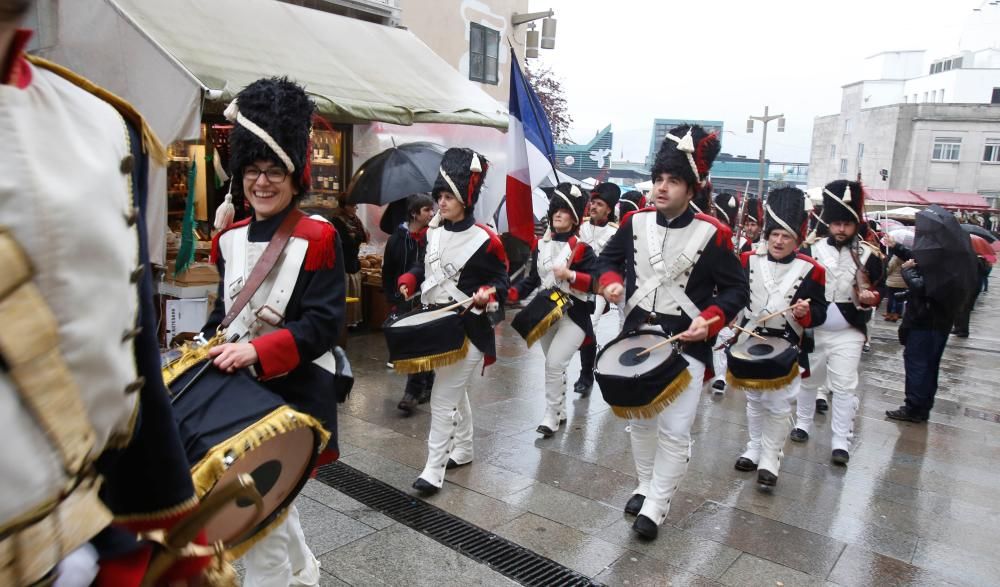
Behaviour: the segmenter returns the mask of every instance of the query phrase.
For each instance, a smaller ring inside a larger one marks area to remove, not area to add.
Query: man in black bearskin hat
[[[744,196],[747,200],[744,209],[742,219],[737,219],[737,222],[741,222],[738,232],[738,241],[736,244],[736,250],[740,253],[751,251],[758,243],[761,233],[763,212],[762,199],[758,196],[748,194]]]
[[[758,342],[747,331],[799,346],[804,329],[822,324],[826,317],[825,272],[812,258],[797,252],[805,235],[807,218],[805,193],[796,188],[780,188],[770,192],[764,207],[764,236],[766,248],[741,254],[741,262],[747,273],[750,289],[750,300],[742,320],[743,330],[730,349],[743,356],[754,355],[752,349]],[[798,393],[801,382],[798,353],[788,353],[769,358],[753,376],[735,369],[726,375],[733,386],[746,392],[749,440],[745,452],[736,460],[735,469],[742,471],[758,470],[758,484],[768,488],[776,484],[785,442],[792,425],[790,405]]]
[[[724,395],[726,388],[726,354],[723,346],[735,335],[735,331],[728,324],[718,334],[716,347],[713,351],[713,362],[715,375],[711,383],[712,392],[717,395]],[[739,199],[730,192],[721,192],[714,197],[713,208],[713,215],[732,230],[735,230],[739,209]]]
[[[240,92],[224,113],[235,124],[230,135],[232,189],[252,206],[253,215],[218,232],[213,241],[212,256],[221,277],[216,304],[202,332],[207,338],[214,335],[272,239],[288,239],[267,278],[224,332],[229,342],[209,349],[217,368],[227,373],[251,367],[264,385],[296,408],[316,418],[333,435],[319,464],[336,459],[336,360],[331,352],[343,327],[345,311],[345,275],[340,240],[332,224],[318,216],[309,217],[299,211],[296,204],[309,189],[309,137],[314,106],[302,87],[286,79],[258,79]],[[248,551],[243,559],[246,569],[245,586],[318,585],[319,563],[305,542],[296,507],[291,505],[285,520]]]
[[[622,224],[599,258],[599,286],[602,294],[612,303],[625,303],[625,332],[640,327],[661,329],[667,334],[680,336],[682,357],[686,360],[690,383],[680,388],[670,386],[649,405],[656,416],[629,420],[638,485],[624,511],[638,515],[632,528],[642,537],[654,539],[669,510],[670,501],[687,468],[690,455],[690,434],[706,372],[711,372],[712,342],[720,329],[732,320],[748,300],[747,280],[732,249],[732,232],[715,218],[692,212],[689,204],[696,191],[704,185],[711,166],[721,147],[717,137],[698,126],[683,125],[668,132],[652,168],[653,187],[651,197],[654,208],[641,210],[623,219]]]
[[[450,356],[448,363],[433,365],[436,373],[431,396],[431,427],[428,437],[428,457],[424,468],[412,487],[424,495],[436,493],[443,485],[446,469],[467,465],[473,460],[473,421],[468,392],[481,361],[485,367],[496,361],[495,331],[488,315],[503,304],[508,290],[507,258],[500,238],[491,229],[476,223],[473,211],[489,168],[488,161],[472,149],[452,148],[445,152],[432,193],[438,204],[438,214],[430,221],[424,258],[398,279],[398,289],[405,299],[419,290],[423,305],[446,305],[459,300],[469,304],[469,310],[462,315],[467,342],[465,355]]]
[[[826,269],[825,297],[829,305],[826,322],[814,329],[815,348],[808,358],[811,376],[803,381],[797,400],[796,422],[790,438],[797,442],[805,442],[811,432],[818,388],[825,384],[831,395],[832,413],[832,462],[839,465],[847,465],[853,435],[854,421],[860,401],[855,392],[858,385],[858,367],[867,332],[867,324],[880,298],[876,285],[881,277],[882,265],[879,256],[859,235],[863,212],[863,191],[860,183],[838,180],[825,185],[823,192],[824,205],[821,220],[829,229],[829,237],[816,242],[805,251]]]
[[[638,211],[646,207],[647,205],[646,197],[641,192],[633,190],[625,193],[619,198],[618,216],[621,221],[624,221],[625,216],[630,213]]]
[[[550,200],[548,215],[549,227],[542,239],[536,242],[530,271],[526,277],[510,289],[509,300],[513,302],[525,298],[538,288],[542,288],[531,304],[520,312],[534,320],[535,304],[550,312],[549,301],[553,293],[569,296],[571,301],[570,309],[546,328],[539,338],[545,358],[545,388],[546,408],[542,421],[536,430],[546,438],[551,437],[566,420],[566,398],[565,379],[567,367],[577,349],[588,339],[593,340],[594,334],[591,319],[593,304],[590,293],[593,273],[596,267],[596,258],[591,246],[576,236],[578,231],[587,200],[577,186],[564,183],[556,187]],[[539,320],[551,319],[551,315],[538,315]],[[529,346],[534,340],[529,334]]]
[[[618,185],[611,183],[600,183],[591,190],[589,218],[580,226],[579,233],[580,239],[591,247],[595,255],[599,255],[619,226],[615,221],[615,207],[621,197],[621,190]],[[573,391],[585,397],[589,395],[593,386],[593,372],[597,349],[596,339],[591,334],[580,347],[581,367],[580,374]],[[597,296],[591,321],[595,326],[607,309],[607,304],[603,297]]]

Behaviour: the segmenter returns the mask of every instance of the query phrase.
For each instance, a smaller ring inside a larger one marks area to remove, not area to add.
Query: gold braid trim
[[[791,383],[800,373],[800,369],[798,363],[793,363],[792,368],[788,374],[774,379],[741,379],[736,377],[728,370],[726,374],[726,378],[727,384],[735,388],[747,391],[774,391],[782,389]]]
[[[667,407],[690,385],[692,378],[689,372],[686,368],[656,396],[649,404],[642,406],[611,406],[612,411],[617,417],[628,419],[646,419],[655,417]]]
[[[173,519],[180,515],[193,510],[199,505],[199,499],[192,495],[191,497],[179,503],[157,511],[138,514],[122,514],[114,516],[114,523],[124,525],[136,522],[154,522]]]
[[[182,375],[189,369],[201,361],[208,358],[208,351],[215,346],[224,342],[224,334],[219,333],[215,336],[204,345],[198,346],[188,343],[181,347],[181,356],[165,365],[161,370],[161,373],[165,384],[168,388],[173,381]]]
[[[461,348],[434,355],[423,357],[409,359],[405,359],[394,361],[394,370],[399,373],[408,374],[419,373],[434,370],[438,368],[456,363],[464,358],[468,353],[470,340],[466,335]]]
[[[162,165],[166,165],[168,158],[166,149],[155,133],[135,107],[122,98],[72,71],[62,66],[38,56],[25,54],[26,59],[35,66],[52,72],[113,106],[123,116],[139,128],[142,136],[143,150],[155,161]]]
[[[562,306],[560,305],[552,310],[537,324],[530,330],[525,340],[529,348],[543,336],[551,326],[560,320],[563,316]]]

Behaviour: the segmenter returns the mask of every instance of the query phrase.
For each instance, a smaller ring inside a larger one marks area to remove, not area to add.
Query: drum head
[[[393,328],[422,325],[440,321],[443,322],[455,316],[455,312],[451,311],[420,310],[416,313],[409,313],[399,318],[386,326],[386,328]]]
[[[770,336],[765,336],[765,340],[761,340],[755,337],[751,337],[733,346],[730,352],[732,356],[742,360],[757,361],[764,361],[775,358],[786,352],[792,346],[790,342],[782,338]]]
[[[246,473],[252,477],[265,505],[259,515],[250,501],[237,500],[226,505],[205,527],[208,544],[220,540],[230,548],[251,537],[281,513],[297,494],[301,486],[307,479],[316,451],[317,438],[313,430],[309,427],[296,429],[273,438],[236,460],[217,482],[215,486],[222,486],[236,479],[239,474]],[[249,526],[250,531],[240,535]]]
[[[645,374],[661,365],[671,357],[675,351],[671,345],[665,345],[648,353],[640,354],[646,349],[663,341],[667,338],[664,334],[652,333],[642,333],[627,337],[624,337],[610,343],[602,350],[602,354],[597,359],[595,370],[604,375],[627,377]]]

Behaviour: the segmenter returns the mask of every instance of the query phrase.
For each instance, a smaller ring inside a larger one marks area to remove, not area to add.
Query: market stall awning
[[[358,123],[377,121],[408,125],[418,122],[456,123],[506,129],[508,117],[503,106],[449,65],[409,31],[366,22],[272,0],[173,0],[162,2],[143,0],[105,0],[207,91],[208,98],[227,102],[246,85],[264,76],[286,76],[304,85],[313,96],[320,112],[337,122]]]
[[[887,202],[901,204],[910,204],[922,206],[927,204],[920,196],[915,193],[908,190],[896,189],[879,189],[865,188],[866,198],[866,205],[870,206],[879,205],[883,205]]]
[[[936,204],[949,209],[966,209],[985,210],[991,208],[982,195],[971,193],[940,192],[932,191],[914,191],[913,193],[921,198],[927,205]]]

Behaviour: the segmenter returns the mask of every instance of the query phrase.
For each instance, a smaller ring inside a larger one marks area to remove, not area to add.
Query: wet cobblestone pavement
[[[884,418],[884,411],[901,405],[903,394],[902,351],[893,325],[877,315],[872,324],[872,350],[862,357],[861,404],[849,468],[830,465],[829,415],[817,415],[816,429],[807,444],[787,443],[778,487],[766,494],[757,489],[755,474],[735,472],[733,464],[747,442],[743,393],[703,394],[693,432],[695,443],[690,466],[656,542],[637,541],[622,509],[636,483],[625,422],[613,416],[597,389],[585,400],[568,391],[569,426],[546,441],[534,431],[544,411],[541,349],[528,350],[507,322],[499,327],[499,361],[477,380],[471,398],[475,419],[475,457],[473,465],[449,472],[443,490],[426,501],[607,585],[1000,585],[1000,287],[995,277],[992,291],[979,297],[969,339],[950,338],[944,355],[935,409],[926,425],[895,423]],[[318,482],[310,481],[298,501],[305,533],[324,570],[324,585],[510,585],[510,580]],[[386,369],[385,341],[378,332],[350,337],[349,350],[358,381],[339,418],[343,462],[406,492],[424,465],[429,405],[406,418],[397,409],[405,378]],[[618,316],[607,313],[597,332],[602,344],[614,335]],[[578,372],[578,358],[569,369],[570,387]]]

